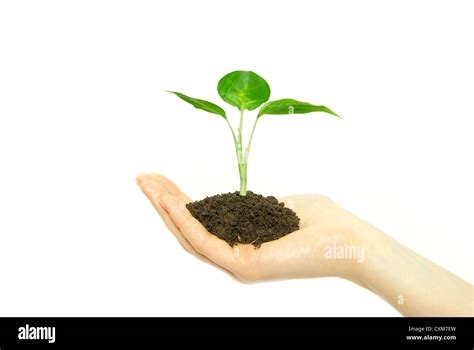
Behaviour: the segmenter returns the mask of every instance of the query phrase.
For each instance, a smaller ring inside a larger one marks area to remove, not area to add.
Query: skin
[[[346,279],[365,287],[384,299],[402,314],[408,316],[473,316],[474,290],[472,285],[400,244],[378,229],[339,206],[329,198],[321,195],[296,195],[279,199],[294,210],[300,218],[300,229],[280,239],[262,244],[258,250],[251,245],[239,244],[233,247],[210,233],[190,214],[184,205],[192,200],[169,179],[159,174],[145,174],[137,177],[136,181],[166,225],[186,251],[203,260],[229,273],[238,280],[246,283],[282,279],[328,277],[338,277]],[[356,247],[363,252],[363,256],[347,255],[340,259],[327,254],[329,247]]]

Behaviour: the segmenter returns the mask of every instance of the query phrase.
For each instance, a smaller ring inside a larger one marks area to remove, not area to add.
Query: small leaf
[[[225,118],[226,118],[226,114],[224,110],[220,107],[213,103],[203,100],[190,97],[178,92],[170,91],[166,91],[174,94],[183,100],[189,103],[195,107],[195,108],[203,110],[207,112],[219,115]]]
[[[310,103],[305,102],[301,102],[293,99],[283,99],[269,102],[262,107],[258,114],[258,118],[259,117],[265,114],[270,115],[304,114],[314,112],[325,112],[333,115],[337,117],[342,119],[341,117],[327,107],[314,105]]]
[[[242,111],[245,109],[250,110],[254,110],[269,99],[270,95],[270,88],[267,82],[257,74],[250,71],[234,71],[221,78],[218,84],[218,93],[224,101],[238,108]]]

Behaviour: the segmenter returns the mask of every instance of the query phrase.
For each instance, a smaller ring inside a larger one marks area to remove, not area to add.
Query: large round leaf
[[[237,107],[241,111],[245,109],[250,110],[254,110],[269,99],[270,95],[270,88],[267,82],[261,77],[255,73],[250,71],[234,71],[221,78],[218,84],[218,92],[222,99],[233,106]]]

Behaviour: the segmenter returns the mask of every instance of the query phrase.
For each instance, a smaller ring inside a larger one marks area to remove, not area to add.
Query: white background
[[[170,177],[194,198],[238,189],[238,178],[232,141],[227,127],[221,118],[194,109],[163,90],[176,90],[221,104],[235,123],[237,112],[220,100],[215,89],[220,76],[237,69],[252,70],[265,77],[272,87],[272,99],[289,97],[329,106],[346,119],[342,121],[323,114],[263,117],[257,129],[249,164],[249,189],[265,194],[324,193],[419,253],[473,283],[473,165],[474,71],[472,1],[203,1],[1,1],[0,6],[0,316],[109,316],[216,315],[393,316],[399,314],[375,295],[351,283],[336,279],[300,280],[244,285],[184,253],[133,181],[142,172],[158,171]],[[251,124],[254,115],[248,114],[246,124]]]

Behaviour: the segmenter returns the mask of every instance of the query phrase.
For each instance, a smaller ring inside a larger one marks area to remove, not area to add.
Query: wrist
[[[410,265],[406,262],[412,260],[411,251],[383,232],[370,224],[366,222],[362,222],[357,228],[356,235],[363,249],[363,254],[364,258],[362,263],[355,266],[353,270],[352,281],[373,292],[381,296],[393,305],[396,304],[401,292],[400,288],[394,287],[403,285],[403,281],[406,277],[406,273],[410,270]]]
[[[374,274],[378,269],[381,258],[387,257],[387,251],[390,252],[394,241],[379,229],[352,214],[351,213],[345,225],[345,242],[348,259],[345,259],[345,264],[339,266],[336,271],[339,277],[346,279],[370,289]]]

